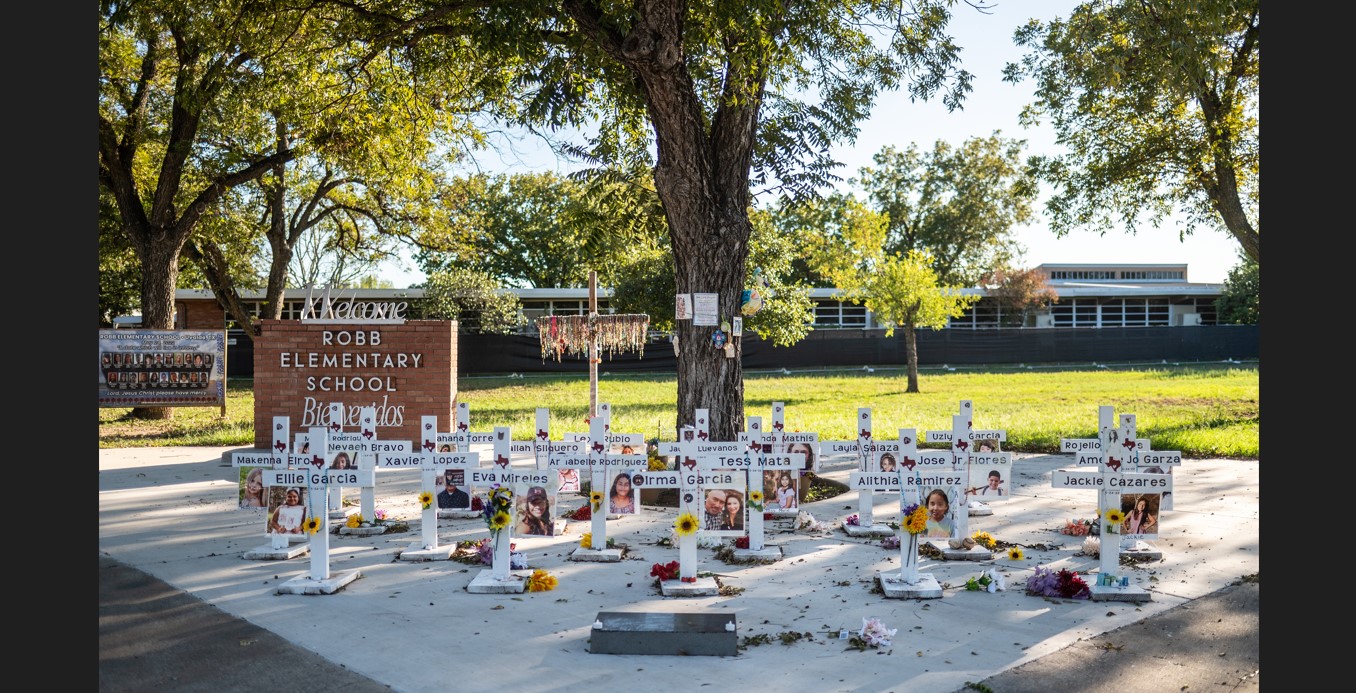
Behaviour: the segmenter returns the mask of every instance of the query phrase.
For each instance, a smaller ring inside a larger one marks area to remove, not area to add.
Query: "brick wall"
[[[452,430],[457,389],[457,325],[456,321],[412,320],[401,325],[371,324],[320,324],[286,320],[262,320],[260,335],[254,339],[255,447],[270,447],[273,416],[289,416],[292,436],[313,426],[328,426],[328,406],[335,401],[344,404],[348,421],[344,422],[345,431],[355,431],[361,406],[377,406],[377,438],[383,440],[407,440],[416,445],[420,439],[419,426],[422,415],[437,415],[439,432]]]
[[[222,330],[225,325],[225,313],[213,299],[181,299],[176,302],[176,325],[177,329],[200,330]]]

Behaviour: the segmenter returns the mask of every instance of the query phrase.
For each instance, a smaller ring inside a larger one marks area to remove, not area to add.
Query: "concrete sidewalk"
[[[556,591],[512,595],[469,594],[464,588],[482,568],[453,561],[411,562],[395,558],[419,538],[416,473],[378,473],[377,506],[412,522],[410,532],[369,537],[331,536],[331,570],[361,570],[362,577],[333,595],[277,595],[278,584],[309,571],[310,559],[246,561],[244,552],[267,543],[260,513],[235,509],[235,471],[220,460],[227,447],[100,450],[100,690],[242,690],[284,677],[309,689],[426,691],[461,685],[466,679],[505,690],[563,690],[584,685],[657,687],[678,690],[731,682],[848,691],[959,690],[974,682],[998,693],[1026,690],[1201,690],[1214,685],[1258,687],[1258,584],[1259,562],[1257,461],[1187,460],[1176,476],[1176,510],[1163,514],[1162,561],[1125,569],[1153,598],[1142,604],[1049,599],[1024,595],[1022,587],[1036,565],[1096,571],[1096,559],[1079,554],[1080,539],[1057,533],[1065,518],[1091,516],[1096,494],[1049,488],[1050,471],[1072,463],[1067,456],[1015,456],[1012,500],[992,504],[994,515],[970,518],[970,529],[1029,547],[1022,561],[948,562],[923,559],[922,568],[943,583],[943,599],[887,600],[875,588],[876,573],[898,569],[898,552],[882,550],[874,540],[791,531],[789,520],[768,522],[767,544],[784,550],[782,561],[763,565],[726,565],[701,548],[698,569],[717,574],[730,596],[664,598],[652,584],[650,564],[678,559],[676,549],[656,544],[672,524],[673,510],[647,507],[641,515],[608,522],[608,534],[630,550],[621,563],[582,563],[565,560],[589,523],[573,524],[562,537],[517,539],[529,562],[561,578]],[[588,653],[591,622],[603,611],[729,612],[738,620],[740,640],[766,633],[773,643],[743,647],[735,657],[650,657]],[[898,629],[891,649],[855,651],[833,637],[840,628],[858,629],[866,616]],[[856,510],[854,493],[805,506],[820,521],[832,522]],[[441,520],[440,543],[487,536],[482,521]],[[966,592],[963,583],[991,566],[1006,574],[1007,592]],[[849,461],[831,464],[825,475],[846,477]],[[784,632],[803,635],[789,646],[778,642]],[[876,495],[877,513],[888,507],[886,494]]]

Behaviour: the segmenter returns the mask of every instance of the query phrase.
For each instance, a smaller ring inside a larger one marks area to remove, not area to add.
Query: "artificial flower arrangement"
[[[1006,582],[1005,577],[998,573],[996,569],[990,568],[977,577],[973,577],[968,579],[965,585],[966,591],[986,591],[990,593],[1006,590]]]
[[[976,543],[991,551],[995,549],[997,543],[994,537],[986,531],[976,531],[972,536]]]
[[[890,647],[892,638],[896,633],[898,629],[888,629],[879,619],[863,617],[863,624],[856,636],[850,639],[850,644],[858,649]]]
[[[558,583],[558,579],[549,573],[541,569],[535,569],[529,578],[527,588],[529,592],[549,591],[554,589]]]
[[[509,487],[496,485],[489,492],[487,501],[484,505],[483,514],[487,526],[493,538],[497,539],[500,532],[511,524],[512,518],[512,512],[513,492]]]
[[[667,564],[653,563],[651,570],[650,575],[657,578],[660,581],[665,581],[678,579],[680,574],[680,565],[678,561],[671,561]]]
[[[1026,587],[1027,594],[1037,596],[1059,597],[1070,599],[1090,599],[1090,590],[1088,586],[1078,575],[1076,571],[1061,569],[1057,571],[1041,566],[1037,566],[1033,575],[1027,580]]]
[[[654,438],[647,441],[647,467],[649,471],[664,471],[669,469],[668,463],[659,455],[658,438]]]
[[[902,526],[905,531],[912,535],[918,535],[922,533],[926,530],[926,524],[928,513],[926,507],[916,503],[912,503],[903,508],[902,518],[903,522]]]
[[[696,516],[691,513],[685,512],[678,515],[674,524],[674,528],[679,537],[689,536],[695,533],[700,526],[699,522]]]
[[[764,495],[762,491],[756,489],[750,491],[748,495],[748,504],[750,508],[756,511],[762,512],[764,508]]]
[[[1125,515],[1120,508],[1113,507],[1107,510],[1105,514],[1105,518],[1107,523],[1106,532],[1110,534],[1116,534],[1120,532],[1121,525],[1125,520]]]
[[[748,550],[750,546],[750,538],[747,536],[741,536],[734,539],[734,548]]]
[[[855,514],[850,515],[844,519],[844,525],[851,526],[860,526],[860,519],[858,514],[854,513]]]
[[[1067,519],[1064,527],[1059,530],[1062,534],[1074,536],[1087,536],[1091,534],[1096,534],[1098,529],[1096,520],[1087,520],[1081,519]]]
[[[880,544],[881,548],[888,550],[895,550],[899,549],[901,545],[901,541],[898,535],[891,535],[893,536],[888,536],[882,539]]]
[[[476,542],[475,548],[480,564],[493,566],[494,544],[490,539],[486,538],[482,538]],[[516,552],[516,543],[510,543],[510,569],[517,570],[528,568],[525,556],[522,552]]]

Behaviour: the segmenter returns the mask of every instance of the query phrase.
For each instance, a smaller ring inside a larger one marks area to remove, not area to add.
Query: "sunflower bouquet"
[[[902,528],[912,535],[918,535],[926,531],[927,511],[926,507],[916,503],[907,505],[903,509],[903,517]]]
[[[493,538],[497,539],[500,532],[512,523],[512,513],[513,493],[510,488],[503,486],[496,486],[490,490],[487,500],[484,504],[483,514],[486,524],[490,531]]]

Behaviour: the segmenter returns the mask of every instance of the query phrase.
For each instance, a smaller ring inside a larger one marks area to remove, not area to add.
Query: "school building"
[[[982,298],[944,329],[917,331],[919,365],[976,365],[1156,361],[1179,362],[1258,358],[1258,326],[1217,325],[1214,303],[1224,285],[1190,282],[1187,264],[1060,264],[1040,264],[1059,299],[1030,315],[1017,327],[983,288],[964,289]],[[790,347],[776,347],[745,331],[740,354],[744,369],[858,366],[897,366],[905,363],[902,330],[889,337],[870,311],[860,305],[842,300],[836,288],[811,289],[815,309],[814,328],[804,340]],[[589,290],[582,288],[505,289],[519,296],[523,320],[516,335],[460,335],[458,372],[463,375],[588,370],[584,359],[542,359],[536,327],[537,316],[587,314]],[[180,329],[226,329],[228,334],[228,372],[234,377],[253,374],[251,338],[220,308],[210,290],[182,289],[176,292],[175,326]],[[674,370],[674,355],[665,335],[653,334],[644,354],[604,358],[603,370]],[[424,295],[421,288],[398,289],[344,289],[341,297],[362,300],[418,300]],[[285,299],[282,319],[300,319],[306,296],[300,289]],[[262,315],[263,291],[242,292],[242,301],[258,315]],[[610,289],[598,288],[599,313],[612,313]]]

